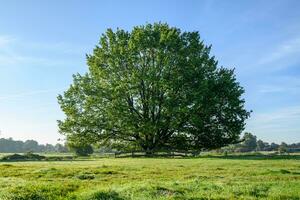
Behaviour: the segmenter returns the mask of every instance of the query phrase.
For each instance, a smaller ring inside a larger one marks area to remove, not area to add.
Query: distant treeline
[[[300,152],[300,143],[287,144],[283,142],[281,144],[271,143],[265,142],[261,140],[257,140],[256,136],[250,133],[245,133],[240,143],[232,145],[227,146],[220,149],[214,150],[218,152],[242,152],[265,151],[275,151],[283,153],[284,152]],[[4,138],[0,138],[0,153],[16,153],[39,152],[58,152],[62,153],[71,151],[76,152],[73,148],[64,144],[57,143],[56,145],[48,144],[40,144],[34,140],[18,141],[11,138],[6,139]],[[88,145],[88,147],[92,148],[91,152],[104,153],[108,153],[115,152],[115,150],[108,147],[97,147]]]
[[[49,144],[40,144],[36,141],[34,140],[18,141],[14,140],[11,138],[6,139],[4,138],[0,138],[0,152],[3,153],[16,153],[35,152],[66,152],[69,150],[68,149],[65,145],[59,144],[59,143],[55,145]]]
[[[287,152],[300,152],[300,142],[298,143],[288,144],[284,142],[280,143],[281,144],[271,143],[265,142],[261,140],[257,140],[256,136],[250,133],[246,132],[243,137],[241,142],[237,144],[227,146],[222,148],[216,151],[227,152],[244,152],[263,151],[277,151],[282,153]]]

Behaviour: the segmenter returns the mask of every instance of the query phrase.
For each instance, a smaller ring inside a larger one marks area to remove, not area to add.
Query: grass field
[[[202,158],[179,159],[163,158],[106,158],[102,159],[52,162],[43,161],[33,162],[0,162],[0,200],[51,200],[60,199],[89,200],[112,199],[120,200],[135,199],[187,199],[191,200],[210,199],[300,199],[300,161],[298,156],[291,159],[259,159],[255,157],[234,157]]]

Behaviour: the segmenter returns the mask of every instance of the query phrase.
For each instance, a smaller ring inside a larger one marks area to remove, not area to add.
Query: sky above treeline
[[[212,54],[218,59],[220,66],[235,68],[237,79],[245,89],[245,97],[247,109],[253,110],[251,117],[247,122],[246,131],[250,131],[260,139],[270,142],[300,142],[300,0],[230,0],[226,1],[202,0],[163,0],[130,0],[126,1],[120,0],[95,1],[63,0],[36,1],[0,0],[0,137],[10,137],[21,140],[34,139],[42,143],[56,143],[58,139],[63,137],[58,133],[56,120],[65,118],[55,98],[70,86],[73,74],[87,72],[86,55],[90,53],[98,42],[100,36],[107,28],[131,30],[133,26],[156,22],[166,22],[171,26],[175,26],[184,31],[198,31],[206,44],[212,44]]]

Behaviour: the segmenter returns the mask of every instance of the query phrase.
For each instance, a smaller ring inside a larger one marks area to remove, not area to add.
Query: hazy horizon
[[[300,142],[300,4],[298,0],[276,1],[267,0],[263,1],[215,1],[211,0],[203,1],[121,1],[53,1],[49,2],[31,1],[0,1],[0,110],[0,138],[7,138],[11,137],[16,140],[34,139],[42,144],[48,143],[55,144],[62,136],[58,133],[56,120],[63,119],[64,116],[58,105],[56,97],[64,91],[72,82],[72,73],[83,73],[87,71],[85,55],[93,50],[101,35],[107,28],[131,30],[135,26],[155,22],[165,22],[177,27],[184,31],[199,31],[204,43],[208,45],[212,44],[212,55],[215,55],[221,66],[236,69],[237,79],[245,89],[246,108],[253,111],[251,117],[247,122],[246,131],[253,133],[257,138],[267,142],[282,142],[291,143]]]

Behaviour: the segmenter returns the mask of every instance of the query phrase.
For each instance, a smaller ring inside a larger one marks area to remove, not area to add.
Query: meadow
[[[213,157],[206,156],[198,158],[92,158],[87,160],[59,161],[2,162],[0,162],[0,200],[54,200],[58,199],[77,200],[125,200],[130,199],[134,200],[167,199],[187,199],[191,200],[212,199],[300,199],[300,163],[299,156],[291,156],[269,159],[262,157],[225,156]]]

